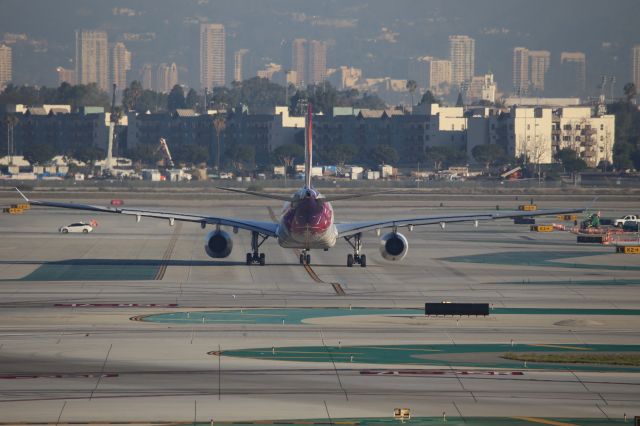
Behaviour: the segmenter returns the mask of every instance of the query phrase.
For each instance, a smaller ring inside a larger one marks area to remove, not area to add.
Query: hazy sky
[[[200,22],[222,22],[227,28],[227,63],[232,63],[233,51],[242,48],[249,48],[251,72],[270,61],[289,66],[291,39],[298,37],[327,40],[329,44],[328,67],[347,65],[362,67],[367,77],[386,76],[406,78],[409,57],[429,55],[440,57],[448,57],[448,35],[465,34],[476,38],[476,74],[494,71],[500,87],[511,87],[512,50],[516,46],[552,51],[552,67],[562,51],[581,51],[587,54],[589,87],[595,88],[601,74],[616,75],[620,87],[631,78],[630,48],[640,42],[640,0],[597,1],[593,0],[351,0],[243,0],[227,1],[205,0],[0,0],[0,33],[26,33],[30,41],[14,44],[14,65],[17,83],[56,84],[55,66],[74,67],[74,30],[81,28],[106,30],[111,41],[123,41],[133,53],[133,74],[144,63],[177,62],[185,84],[198,85],[198,30]]]

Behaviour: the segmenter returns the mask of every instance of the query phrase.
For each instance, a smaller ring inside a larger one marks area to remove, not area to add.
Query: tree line
[[[298,89],[291,85],[285,87],[272,82],[265,78],[255,77],[241,82],[234,82],[228,87],[216,87],[206,95],[191,88],[186,91],[182,85],[175,85],[168,94],[142,88],[141,81],[134,81],[122,91],[122,110],[143,113],[171,112],[183,108],[198,110],[214,107],[234,107],[241,104],[246,105],[250,112],[264,112],[278,105],[290,105],[293,113],[300,101],[311,102],[317,110],[330,115],[334,106],[348,106],[360,108],[381,109],[387,108],[385,102],[374,94],[362,93],[355,89],[338,90],[328,82],[316,85],[311,85],[304,89]],[[98,106],[110,109],[110,95],[99,88],[95,83],[74,85],[64,82],[56,88],[8,85],[0,94],[0,105],[17,104],[33,105],[52,104],[70,104],[74,110],[82,106]]]

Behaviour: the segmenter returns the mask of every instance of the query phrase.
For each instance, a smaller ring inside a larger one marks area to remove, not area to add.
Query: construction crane
[[[168,145],[165,139],[164,138],[160,138],[159,143],[159,145],[156,151],[156,152],[160,151],[162,154],[165,161],[166,166],[169,168],[174,168],[174,163],[168,147]]]
[[[110,114],[110,118],[108,140],[107,156],[104,169],[107,173],[111,173],[113,169],[113,157],[112,153],[113,149],[115,134],[114,130],[116,123],[118,120],[118,115],[115,109],[116,95],[116,85],[114,82],[112,93],[112,101]]]

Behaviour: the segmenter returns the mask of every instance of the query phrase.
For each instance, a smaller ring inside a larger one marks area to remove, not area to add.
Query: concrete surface
[[[498,315],[487,318],[385,319],[364,320],[353,316],[304,319],[301,323],[270,324],[213,322],[203,324],[155,323],[133,320],[141,315],[194,311],[302,308],[368,308],[421,309],[426,301],[489,302],[496,308],[638,309],[640,256],[616,254],[613,247],[578,245],[570,233],[532,233],[527,226],[503,221],[481,224],[477,230],[470,224],[423,227],[407,233],[411,249],[403,262],[391,263],[381,260],[374,232],[364,237],[368,268],[345,268],[348,246],[342,242],[328,252],[312,252],[312,267],[321,282],[312,279],[292,250],[280,248],[272,239],[265,242],[266,267],[243,265],[251,236],[244,231],[234,236],[234,251],[228,259],[210,260],[203,251],[204,230],[193,224],[171,227],[164,221],[144,219],[137,225],[132,217],[36,208],[20,216],[0,215],[0,416],[4,422],[210,421],[390,417],[394,407],[410,407],[414,416],[436,417],[445,412],[452,417],[505,417],[618,419],[640,413],[640,374],[629,372],[583,371],[522,371],[523,375],[491,374],[486,368],[477,370],[421,365],[424,374],[393,374],[407,365],[279,361],[217,356],[216,351],[279,347],[467,344],[630,345],[640,342],[637,315],[579,314],[572,310],[551,315]],[[428,196],[394,197],[334,203],[338,221],[393,216],[406,217],[444,212],[492,209],[498,203],[491,197],[440,197],[436,202]],[[275,201],[236,197],[171,201],[159,199],[125,200],[128,206],[164,206],[170,210],[259,219],[269,219],[269,207],[277,213],[281,206]],[[617,199],[597,204],[605,217],[640,211],[638,199]],[[100,223],[94,234],[64,235],[57,233],[58,227],[75,221],[94,219]],[[564,196],[541,199],[538,207],[583,206],[589,197]],[[513,208],[524,201],[500,197],[501,209]],[[486,261],[494,253],[510,253],[512,261]],[[2,205],[19,201],[12,193],[1,193]],[[108,204],[109,194],[90,200],[95,204]],[[526,262],[528,252],[550,254]],[[554,217],[538,223],[558,222]],[[386,374],[363,374],[372,370]]]

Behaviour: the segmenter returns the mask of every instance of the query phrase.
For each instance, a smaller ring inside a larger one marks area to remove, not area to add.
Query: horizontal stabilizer
[[[374,196],[384,194],[391,194],[396,192],[394,189],[389,191],[367,192],[356,194],[348,194],[328,196],[324,196],[322,199],[327,202],[346,200],[363,197]]]
[[[219,187],[215,187],[221,190],[239,193],[260,197],[274,199],[287,202],[289,202],[293,199],[290,195],[286,195],[272,194],[252,191],[242,190],[233,188]]]

